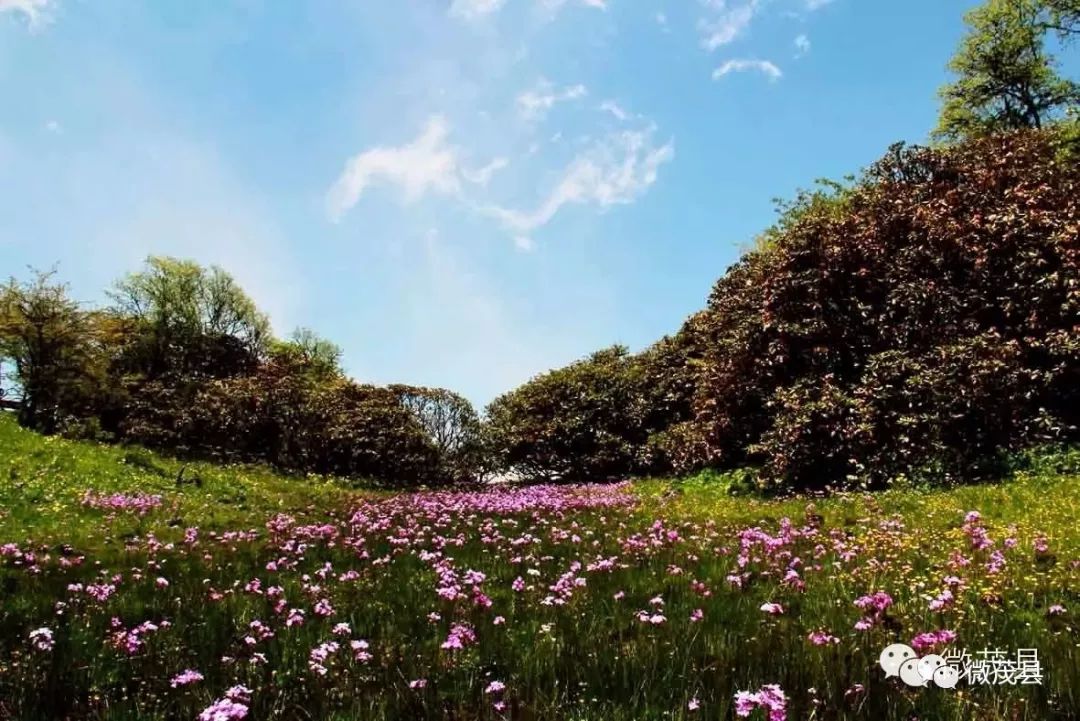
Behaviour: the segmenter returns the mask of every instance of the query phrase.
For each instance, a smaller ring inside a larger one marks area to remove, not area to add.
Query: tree
[[[54,272],[35,271],[33,279],[22,284],[13,278],[0,289],[0,357],[15,365],[11,379],[20,387],[22,396],[19,418],[21,424],[46,433],[54,433],[59,429],[64,414],[83,404],[93,393],[95,382],[95,357],[90,318],[68,294],[68,285],[54,282]]]
[[[1077,0],[989,0],[986,4],[969,12],[965,19],[970,30],[948,67],[959,77],[940,91],[943,104],[935,135],[939,138],[953,140],[966,137],[1023,128],[1040,128],[1050,121],[1060,117],[1080,100],[1080,86],[1055,72],[1055,59],[1045,48],[1045,36],[1050,27],[1060,27],[1063,35],[1075,29],[1077,17]]]
[[[110,293],[115,311],[136,322],[135,338],[125,353],[129,369],[153,378],[171,372],[182,374],[200,372],[212,375],[228,375],[241,367],[248,366],[264,353],[270,337],[268,320],[228,273],[216,266],[205,268],[194,262],[167,257],[150,256],[143,270],[128,275],[116,283]]]
[[[569,482],[596,481],[625,477],[641,469],[648,433],[645,421],[648,405],[643,394],[644,368],[623,346],[613,346],[563,368],[539,376],[494,400],[487,409],[489,435],[501,468],[516,471],[534,479]]]
[[[279,361],[287,365],[293,365],[316,381],[325,381],[343,376],[343,372],[340,365],[342,350],[339,346],[320,336],[310,329],[301,327],[293,331],[288,340],[271,342],[270,354]]]
[[[420,387],[399,384],[388,387],[390,391],[396,394],[403,407],[413,414],[439,455],[442,472],[449,480],[458,481],[472,480],[478,473],[481,460],[481,427],[479,417],[471,403],[461,395],[445,389]]]

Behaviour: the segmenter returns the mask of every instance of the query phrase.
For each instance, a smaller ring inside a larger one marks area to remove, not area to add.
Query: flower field
[[[874,719],[1075,719],[1080,713],[1080,530],[1080,479],[1073,464],[1042,460],[998,485],[780,501],[733,498],[709,484],[652,481],[630,484],[391,494],[357,491],[326,479],[286,479],[255,469],[191,465],[178,481],[180,463],[139,452],[41,438],[0,421],[0,718],[233,719]],[[1043,683],[911,688],[881,671],[877,655],[894,642],[925,652],[1038,649]]]

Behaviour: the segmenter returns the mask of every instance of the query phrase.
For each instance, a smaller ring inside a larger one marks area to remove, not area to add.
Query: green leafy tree
[[[10,378],[21,389],[20,423],[48,434],[58,431],[65,415],[84,405],[93,395],[98,382],[99,357],[95,353],[92,318],[69,297],[67,284],[55,282],[53,272],[36,272],[30,281],[20,282],[13,278],[0,289],[0,358],[6,359],[14,368]]]
[[[317,381],[324,381],[341,377],[343,373],[340,363],[343,351],[339,346],[320,336],[310,329],[301,327],[293,331],[288,340],[271,342],[269,354],[281,363],[294,366],[300,371]]]
[[[936,137],[949,140],[1023,128],[1039,128],[1063,115],[1080,100],[1080,85],[1057,74],[1055,58],[1047,50],[1045,41],[1048,29],[1055,27],[1065,36],[1075,30],[1078,14],[1075,0],[989,0],[986,4],[969,12],[965,19],[970,30],[948,66],[958,77],[939,91],[943,102]]]
[[[132,337],[124,355],[129,369],[153,378],[168,373],[227,375],[264,354],[270,338],[268,319],[227,272],[216,266],[205,268],[194,262],[167,257],[150,256],[142,270],[128,275],[116,283],[110,293],[115,312],[134,321]]]

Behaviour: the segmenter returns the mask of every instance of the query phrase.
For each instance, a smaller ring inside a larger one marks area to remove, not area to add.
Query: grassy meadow
[[[283,477],[261,468],[185,464],[137,449],[79,443],[32,434],[0,416],[0,719],[535,719],[539,720],[808,719],[1045,721],[1080,717],[1080,454],[1067,452],[1030,456],[999,484],[781,500],[730,496],[722,477],[599,486],[505,488],[472,492],[391,493],[357,489],[335,479]],[[928,651],[1037,648],[1043,671],[1042,684],[910,688],[878,667],[879,651],[897,641]]]

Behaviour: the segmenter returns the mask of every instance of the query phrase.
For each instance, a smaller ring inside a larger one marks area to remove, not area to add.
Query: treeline
[[[339,348],[304,329],[283,340],[272,338],[266,318],[224,270],[158,257],[114,285],[107,309],[83,310],[48,273],[24,282],[11,280],[0,293],[0,351],[22,391],[20,421],[43,432],[118,441],[228,461],[264,461],[288,470],[360,477],[398,484],[462,482],[507,470],[532,480],[577,481],[744,466],[756,467],[761,485],[801,489],[852,484],[884,485],[897,478],[969,478],[992,473],[1003,452],[1026,444],[1076,440],[1080,409],[1080,165],[1070,153],[1066,127],[977,138],[941,148],[894,148],[855,182],[804,194],[786,208],[779,223],[717,281],[705,309],[691,317],[678,332],[636,355],[618,346],[538,377],[494,400],[481,418],[465,398],[445,389],[360,384],[341,373]]]
[[[528,469],[534,474],[580,479],[751,465],[763,485],[803,489],[859,483],[878,487],[901,476],[936,480],[977,477],[993,472],[1003,452],[1026,444],[1075,440],[1080,413],[1080,166],[1063,143],[1069,133],[1062,128],[993,136],[938,149],[895,147],[853,184],[805,194],[787,208],[780,222],[715,284],[707,306],[675,334],[636,356],[616,347],[536,379],[494,401],[488,410],[491,436],[502,464]]]
[[[401,385],[382,387],[354,382],[340,371],[340,348],[302,328],[285,341],[272,337],[267,319],[225,271],[171,258],[150,257],[143,269],[117,282],[109,293],[112,303],[103,310],[84,310],[68,296],[67,287],[45,272],[24,283],[13,279],[0,291],[0,356],[14,368],[10,375],[21,391],[19,422],[40,432],[129,443],[223,461],[262,461],[290,471],[334,474],[402,484],[455,482],[473,478],[479,465],[479,418],[467,400],[450,391]]]

